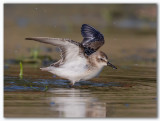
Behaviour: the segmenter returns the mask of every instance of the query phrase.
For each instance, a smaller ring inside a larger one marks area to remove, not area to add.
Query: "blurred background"
[[[109,58],[115,65],[128,64],[135,64],[155,66],[156,64],[156,55],[157,22],[157,4],[4,4],[4,54],[5,64],[7,64],[19,62],[19,60],[26,62],[34,62],[35,59],[39,59],[39,57],[43,57],[40,61],[50,62],[45,59],[52,60],[57,60],[59,56],[58,50],[53,46],[40,43],[33,41],[28,41],[24,39],[27,37],[47,37],[66,38],[70,38],[76,41],[81,42],[83,38],[80,31],[82,24],[88,24],[92,26],[98,30],[104,35],[106,43],[101,49],[103,51],[107,54]]]

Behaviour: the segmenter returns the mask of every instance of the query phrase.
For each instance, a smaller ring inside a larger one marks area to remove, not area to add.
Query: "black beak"
[[[107,62],[107,66],[109,66],[113,68],[113,69],[117,69],[117,67],[116,67],[109,62]]]

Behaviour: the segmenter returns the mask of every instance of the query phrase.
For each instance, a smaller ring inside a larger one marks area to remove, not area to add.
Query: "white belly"
[[[50,72],[64,78],[71,80],[79,81],[81,78],[82,77],[83,77],[86,71],[87,70],[86,65],[87,64],[85,59],[82,58],[69,62],[66,63],[60,67],[56,68],[55,68]]]
[[[87,64],[86,59],[80,58],[79,58],[76,60],[68,62],[61,66],[56,68],[54,67],[50,72],[57,75],[58,76],[63,77],[61,78],[65,78],[71,81],[73,84],[78,81],[83,80],[88,80],[96,76],[101,72],[102,68],[96,68],[94,69],[93,67],[93,70],[88,70],[88,65],[87,67],[88,62]]]
[[[103,67],[102,68],[98,68],[94,70],[87,72],[89,73],[85,75],[82,79],[83,80],[88,80],[97,76],[98,76],[101,71],[102,71]]]

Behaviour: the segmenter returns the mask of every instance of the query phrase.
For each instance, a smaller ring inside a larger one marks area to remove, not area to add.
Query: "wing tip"
[[[51,69],[51,67],[44,67],[39,69],[41,69],[41,71],[50,71]]]
[[[90,26],[87,24],[82,24],[82,28],[84,26]]]
[[[83,24],[81,28],[82,29],[89,28],[93,28],[93,27],[87,24]]]
[[[30,37],[26,37],[28,38],[25,38],[25,40],[32,40],[34,39]]]

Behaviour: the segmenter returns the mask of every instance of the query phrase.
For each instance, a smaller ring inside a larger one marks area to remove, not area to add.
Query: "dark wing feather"
[[[83,24],[81,28],[81,33],[84,39],[83,39],[82,43],[81,43],[84,48],[84,50],[85,54],[90,55],[98,50],[104,43],[104,36],[98,31],[94,28],[86,24]]]

